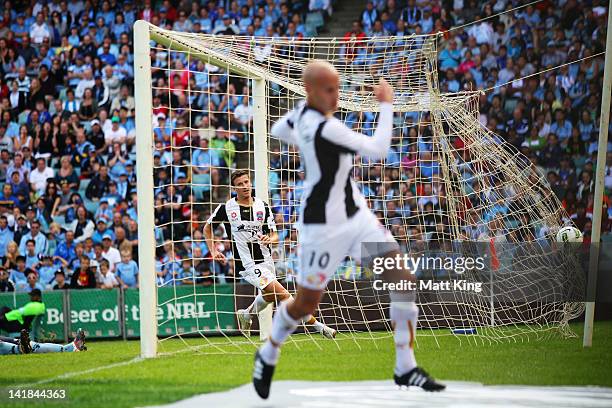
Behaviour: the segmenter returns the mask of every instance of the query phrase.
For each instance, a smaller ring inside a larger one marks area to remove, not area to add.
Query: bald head
[[[327,77],[332,78],[337,78],[338,74],[334,66],[328,62],[323,60],[313,60],[308,63],[304,69],[302,77],[305,85],[313,84],[322,79]]]
[[[337,71],[333,65],[326,61],[320,60],[313,60],[307,64],[303,72],[303,79],[306,92],[308,105],[319,110],[325,114],[331,114],[337,109],[337,105],[339,88],[339,76]]]

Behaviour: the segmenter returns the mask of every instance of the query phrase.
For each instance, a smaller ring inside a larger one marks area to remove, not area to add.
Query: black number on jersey
[[[330,256],[328,252],[324,252],[318,256],[318,265],[320,268],[324,268],[328,265],[330,258]],[[312,267],[317,257],[315,251],[312,251],[310,259],[309,266]]]
[[[255,273],[257,277],[261,277],[262,273],[260,269],[256,268],[254,269],[254,273]]]

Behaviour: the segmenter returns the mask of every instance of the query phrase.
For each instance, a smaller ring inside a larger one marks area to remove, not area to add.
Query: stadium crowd
[[[67,0],[33,1],[4,2],[0,9],[0,180],[3,195],[0,199],[0,291],[62,288],[131,287],[138,286],[135,145],[132,26],[138,18],[177,31],[226,34],[302,37],[315,36],[334,10],[330,0],[290,1],[276,0],[192,1]],[[606,7],[604,1],[546,1],[486,19],[520,3],[506,0],[479,1],[372,0],[344,36],[344,40],[391,35],[441,33],[443,40],[439,56],[440,81],[443,91],[496,87],[480,99],[481,122],[522,152],[544,173],[572,219],[588,239],[593,209],[594,178],[603,73],[603,55],[524,79],[530,74],[602,52],[605,46]],[[208,253],[201,230],[213,202],[225,199],[219,186],[229,184],[229,170],[245,163],[251,141],[247,137],[253,117],[247,82],[228,78],[221,70],[156,49],[152,53],[155,126],[155,214],[159,247],[156,255],[158,285],[174,282],[210,284],[229,280],[234,275],[230,265],[213,264],[203,259]],[[393,220],[421,211],[422,220],[435,226],[442,211],[432,184],[404,182],[418,169],[421,176],[437,172],[430,160],[419,160],[415,150],[394,149],[387,160],[389,177],[413,199],[401,205],[381,198],[393,195],[380,181],[380,165],[361,177],[366,194],[374,200],[372,205],[392,229],[399,227]],[[295,219],[302,175],[287,176],[285,170],[300,168],[297,156],[274,148],[270,154],[271,202],[282,244],[275,256],[295,260]],[[603,234],[611,234],[612,149],[609,145],[606,167]],[[417,147],[417,126],[396,137],[414,141],[397,144]],[[374,122],[374,114],[366,113],[356,121]],[[449,32],[449,28],[469,22],[477,23]],[[292,262],[279,262],[279,269],[290,269]],[[221,244],[230,259],[228,240]],[[190,106],[203,114],[191,115]],[[411,235],[426,234],[425,227]]]

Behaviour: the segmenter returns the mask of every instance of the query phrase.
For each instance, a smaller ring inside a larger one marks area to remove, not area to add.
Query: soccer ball
[[[556,237],[557,242],[564,243],[573,243],[582,242],[583,236],[580,230],[572,226],[564,226],[557,232]]]

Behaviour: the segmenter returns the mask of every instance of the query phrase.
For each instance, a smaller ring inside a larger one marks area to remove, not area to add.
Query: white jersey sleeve
[[[294,129],[297,118],[299,115],[299,111],[301,111],[301,106],[288,112],[277,121],[272,127],[270,133],[272,137],[279,139],[287,143],[292,144],[297,144],[297,140],[296,135]]]
[[[377,159],[386,157],[390,147],[393,124],[393,117],[392,104],[388,103],[381,103],[378,122],[373,138],[350,129],[341,121],[335,118],[331,118],[326,121],[321,130],[321,136],[330,142],[352,152],[365,156]]]

